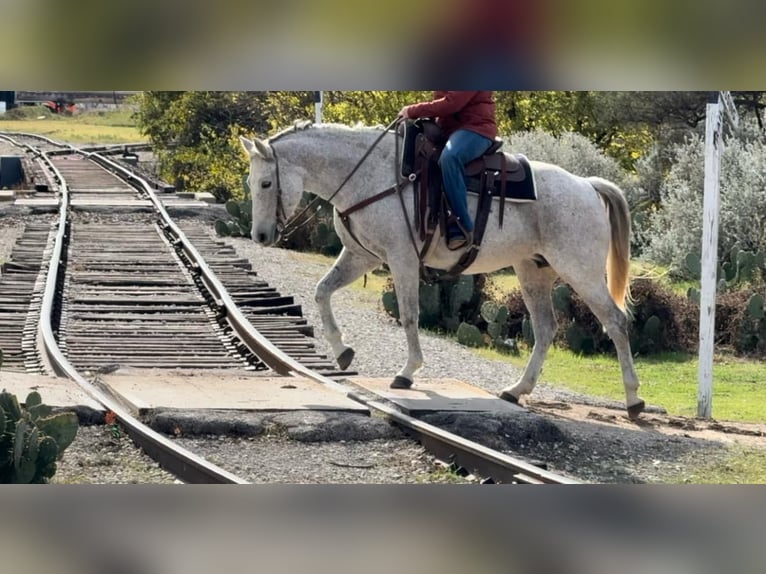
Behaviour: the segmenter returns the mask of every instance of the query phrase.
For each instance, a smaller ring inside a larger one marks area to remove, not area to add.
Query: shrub
[[[702,239],[702,218],[704,187],[704,138],[695,136],[674,149],[674,162],[661,190],[661,208],[650,214],[647,219],[645,232],[641,236],[645,257],[657,263],[669,266],[673,275],[682,278],[689,277],[685,264],[685,258],[690,253],[700,251]],[[719,239],[719,258],[723,259],[736,246],[741,250],[766,251],[766,146],[762,140],[728,139],[723,152],[720,179]]]
[[[698,301],[675,293],[658,282],[647,279],[634,279],[630,285],[634,301],[631,309],[633,317],[628,330],[633,354],[650,354],[671,351],[694,353],[698,351],[700,310]],[[766,357],[766,312],[764,308],[765,292],[748,288],[719,294],[716,301],[715,344],[719,350],[726,350],[740,356]],[[556,305],[559,328],[554,343],[559,346],[583,353],[614,353],[613,344],[594,315],[577,294],[568,290],[570,299],[566,305]],[[508,309],[508,336],[533,343],[533,338],[524,329],[529,316],[519,290],[513,290],[502,302]]]
[[[632,282],[631,287],[634,303],[632,308],[633,318],[629,330],[633,352],[644,354],[666,351],[691,351],[696,347],[697,325],[699,314],[698,308],[688,299],[678,296],[657,282],[638,278]],[[598,320],[579,296],[573,291],[560,285],[554,292],[555,307],[559,326],[554,343],[580,353],[614,353],[614,346]],[[509,336],[527,339],[523,331],[523,323],[528,314],[519,290],[510,293],[503,302],[509,309]]]
[[[629,196],[633,190],[634,182],[626,171],[612,158],[606,155],[594,144],[584,136],[577,133],[567,132],[557,136],[541,131],[531,131],[529,132],[517,132],[506,138],[505,150],[515,152],[522,153],[530,159],[555,164],[577,175],[585,177],[598,176],[609,180],[624,189]]]

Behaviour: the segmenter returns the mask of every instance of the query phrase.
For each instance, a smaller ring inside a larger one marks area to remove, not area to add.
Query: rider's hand
[[[408,119],[410,118],[408,110],[408,106],[404,106],[400,111],[398,115],[398,117],[404,119]]]

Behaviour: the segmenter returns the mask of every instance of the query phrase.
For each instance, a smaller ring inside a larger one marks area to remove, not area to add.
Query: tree
[[[149,136],[160,163],[161,176],[170,181],[180,190],[187,189],[210,192],[218,199],[224,201],[230,198],[241,199],[244,195],[241,173],[246,168],[237,136],[242,133],[266,133],[269,128],[266,92],[170,92],[148,91],[141,95],[136,116],[137,123],[142,132]]]

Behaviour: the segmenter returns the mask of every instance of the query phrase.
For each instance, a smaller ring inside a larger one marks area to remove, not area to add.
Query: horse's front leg
[[[380,265],[381,261],[366,253],[354,253],[344,247],[340,255],[332,267],[317,285],[315,292],[315,298],[319,311],[325,336],[329,343],[340,368],[345,369],[350,365],[354,357],[354,350],[343,342],[343,337],[335,319],[331,304],[331,296],[337,290],[351,283],[358,278]]]
[[[406,256],[393,258],[389,257],[388,263],[391,270],[395,286],[400,322],[405,331],[408,347],[408,358],[403,368],[398,372],[390,386],[399,389],[406,389],[412,386],[415,373],[423,366],[423,358],[419,340],[418,328],[419,324],[419,263],[416,256],[410,257]]]

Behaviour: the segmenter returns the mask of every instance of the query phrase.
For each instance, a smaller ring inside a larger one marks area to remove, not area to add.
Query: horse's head
[[[250,167],[247,181],[251,193],[252,207],[252,240],[264,245],[272,245],[278,238],[278,233],[284,225],[288,217],[295,211],[302,194],[302,181],[299,175],[281,170],[273,147],[267,142],[256,138],[250,140],[240,135],[240,140],[250,159]]]

